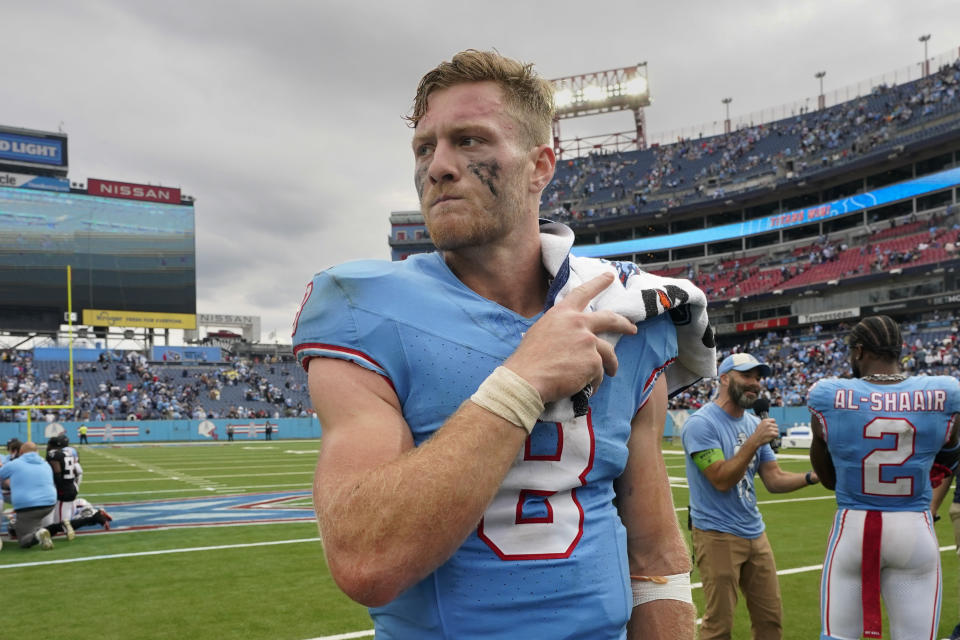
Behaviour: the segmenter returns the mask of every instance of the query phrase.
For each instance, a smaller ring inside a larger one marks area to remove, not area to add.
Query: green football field
[[[319,441],[280,441],[204,445],[83,447],[80,454],[84,472],[81,495],[97,506],[105,506],[116,518],[109,533],[97,527],[80,530],[72,543],[57,536],[54,550],[22,549],[6,540],[0,555],[0,610],[4,637],[79,639],[96,638],[298,640],[372,637],[372,625],[365,609],[341,595],[327,573],[315,524],[302,518],[309,508],[309,489]],[[785,639],[808,640],[819,635],[818,589],[821,564],[834,508],[832,494],[818,486],[787,494],[769,495],[758,481],[759,500],[777,560],[784,603]],[[194,509],[205,510],[208,500],[254,493],[229,513],[275,508],[302,517],[285,523],[274,517],[260,523],[196,526],[196,513],[184,512],[176,501],[190,499]],[[957,561],[948,517],[937,523],[945,580],[940,637],[946,637],[957,621]],[[669,450],[665,453],[679,519],[686,531],[687,488],[680,453]],[[165,527],[126,529],[120,512],[165,513]],[[782,452],[780,466],[802,472],[810,467],[804,456]],[[748,615],[741,602],[733,638],[750,638]],[[693,598],[702,612],[702,591],[695,587]],[[293,496],[260,500],[264,495],[294,492]]]

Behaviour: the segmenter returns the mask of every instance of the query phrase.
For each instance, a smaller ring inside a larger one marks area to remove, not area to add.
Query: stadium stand
[[[117,359],[104,359],[95,363],[79,363],[75,372],[75,410],[50,410],[57,420],[90,420],[122,419],[126,420],[301,417],[312,415],[305,373],[295,362],[275,360],[204,365],[185,365],[150,362],[139,352],[129,351],[118,355]],[[61,404],[69,395],[69,367],[67,361],[33,361],[30,351],[4,351],[0,363],[0,405]],[[0,421],[26,421],[25,411],[0,411]],[[32,417],[41,418],[45,412],[36,411]]]
[[[76,410],[55,410],[57,420],[252,418],[302,417],[312,415],[305,372],[294,362],[276,361],[195,366],[148,362],[138,352],[127,352],[117,361],[81,364],[76,372]],[[717,352],[719,358],[745,350],[760,356],[773,368],[773,374],[765,382],[773,406],[803,406],[808,387],[821,377],[848,375],[848,347],[839,337],[849,329],[842,321],[826,329],[818,323],[804,329],[772,331],[745,340],[743,336],[729,337]],[[902,362],[904,369],[914,375],[949,375],[960,378],[959,320],[935,312],[902,323],[904,340]],[[29,351],[5,351],[0,362],[0,404],[56,403],[68,395],[68,363],[55,361],[33,362]],[[702,381],[671,399],[670,409],[696,409],[716,393],[716,379]],[[24,421],[24,412],[0,412],[0,421]],[[41,411],[33,417],[42,419]]]
[[[768,190],[786,182],[811,178],[872,156],[881,157],[896,147],[956,130],[960,114],[960,59],[930,76],[896,86],[878,85],[871,94],[826,108],[724,134],[608,155],[591,155],[561,162],[554,180],[545,192],[542,213],[552,219],[569,223],[575,228],[586,223],[629,215],[652,215],[752,191]]]

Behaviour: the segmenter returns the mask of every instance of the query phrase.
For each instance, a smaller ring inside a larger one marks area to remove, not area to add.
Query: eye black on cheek
[[[498,195],[496,183],[498,181],[501,168],[498,162],[494,160],[489,162],[477,162],[469,164],[468,168],[488,189],[494,196]]]

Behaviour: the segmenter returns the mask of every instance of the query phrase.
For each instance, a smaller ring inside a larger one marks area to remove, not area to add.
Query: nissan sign
[[[90,178],[87,182],[87,194],[95,196],[140,200],[180,205],[181,200],[180,188],[173,188],[102,180]]]

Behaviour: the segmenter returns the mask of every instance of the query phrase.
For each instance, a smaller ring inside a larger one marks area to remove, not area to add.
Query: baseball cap
[[[770,367],[760,361],[752,355],[747,353],[737,353],[729,356],[722,361],[718,368],[718,374],[722,374],[734,370],[745,372],[759,367],[762,378],[771,375],[772,371]]]

